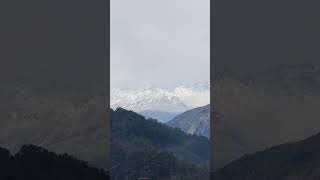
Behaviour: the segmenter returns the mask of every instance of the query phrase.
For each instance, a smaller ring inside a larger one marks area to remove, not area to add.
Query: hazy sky
[[[135,88],[150,84],[161,87],[172,87],[180,83],[192,83],[200,81],[208,81],[210,72],[210,16],[210,0],[111,0],[111,88]]]

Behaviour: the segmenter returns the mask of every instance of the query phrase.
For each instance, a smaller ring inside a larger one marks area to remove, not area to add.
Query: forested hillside
[[[31,145],[24,145],[17,154],[13,155],[6,149],[0,147],[0,179],[3,180],[94,180],[109,180],[109,173],[89,166],[86,162],[78,160],[71,156],[67,154],[61,154],[59,155],[37,146]]]
[[[159,180],[175,179],[194,180],[202,180],[209,179],[210,144],[208,138],[193,135],[189,135],[178,129],[174,129],[157,122],[156,120],[146,119],[142,116],[136,113],[119,108],[115,111],[111,110],[111,130],[112,134],[111,147],[112,147],[111,154],[112,163],[111,174],[112,179],[117,180],[130,179],[134,179],[138,177],[148,177]]]
[[[320,135],[319,134],[309,138],[305,140],[294,143],[290,143],[284,144],[270,148],[266,149],[266,150],[244,156],[238,160],[231,163],[214,174],[214,180],[255,180],[260,179],[283,180],[312,180],[319,179],[320,175],[319,167],[320,163]]]

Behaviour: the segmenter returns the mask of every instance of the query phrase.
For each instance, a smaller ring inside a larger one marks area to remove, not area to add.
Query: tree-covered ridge
[[[71,156],[67,154],[56,154],[40,147],[32,145],[24,145],[17,154],[13,155],[6,149],[0,147],[0,179],[3,180],[93,180],[106,180],[110,179],[108,173],[104,171],[88,166],[87,162],[82,161],[78,160]]]
[[[210,143],[208,139],[204,137],[187,134],[178,129],[171,128],[154,120],[146,119],[142,116],[136,113],[119,108],[116,111],[111,110],[111,139],[112,145],[111,156],[112,160],[111,177],[116,180],[129,179],[135,179],[139,177],[148,177],[159,180],[174,179],[196,180],[209,179],[209,168],[208,166],[210,158]]]
[[[320,64],[291,64],[275,65],[271,66],[262,71],[256,72],[240,72],[230,68],[214,78],[214,104],[216,116],[212,120],[214,125],[211,130],[213,139],[212,154],[213,161],[212,165],[215,171],[233,161],[241,157],[245,154],[252,153],[280,144],[288,142],[294,142],[308,137],[316,133],[320,132],[319,110],[320,102]]]
[[[319,179],[320,175],[319,167],[320,163],[320,134],[318,134],[309,138],[305,140],[293,143],[288,143],[280,145],[261,151],[251,154],[246,155],[239,159],[231,163],[214,174],[214,180],[254,180],[259,179],[282,180],[314,180]]]

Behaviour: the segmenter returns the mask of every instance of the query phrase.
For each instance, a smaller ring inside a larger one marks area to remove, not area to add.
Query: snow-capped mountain
[[[174,90],[174,94],[186,104],[189,108],[184,110],[188,110],[197,107],[205,105],[210,103],[210,83],[208,82],[199,82],[190,86],[186,85],[181,85],[175,88]]]
[[[152,118],[156,118],[161,121],[168,121],[168,119],[162,119],[159,116],[159,112],[163,112],[173,114],[178,114],[193,108],[209,104],[210,98],[210,86],[209,82],[201,82],[191,85],[180,85],[176,87],[171,89],[154,87],[151,86],[139,89],[111,89],[111,108],[115,108],[119,107],[137,112],[143,112],[147,114]],[[157,112],[157,116],[153,117],[151,112]]]

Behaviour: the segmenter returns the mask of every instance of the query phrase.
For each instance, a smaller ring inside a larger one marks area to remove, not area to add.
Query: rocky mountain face
[[[207,138],[199,136],[187,134],[178,129],[172,128],[162,123],[157,122],[156,120],[146,119],[142,116],[132,111],[128,111],[119,107],[117,110],[111,110],[111,130],[112,134],[111,139],[111,156],[112,162],[111,175],[112,179],[118,180],[127,179],[137,179],[137,177],[149,177],[152,179],[160,179],[167,180],[171,179],[202,180],[209,179],[210,144]]]
[[[183,131],[187,133],[192,134],[201,135],[210,138],[210,105],[206,105],[206,106],[196,108],[185,112],[177,116],[168,122],[167,125],[168,125],[175,128],[179,128]]]
[[[161,122],[165,123],[176,115],[190,109],[208,104],[210,100],[210,86],[208,82],[200,82],[192,85],[181,85],[176,87],[172,89],[168,89],[153,87],[152,86],[140,89],[112,89],[111,92],[111,103],[110,101],[111,108],[115,108],[119,107],[134,111],[144,115],[151,118],[159,120]]]
[[[231,71],[216,76],[214,87],[214,103],[215,111],[213,121],[212,137],[213,143],[212,147],[213,168],[216,170],[241,157],[245,154],[252,153],[283,143],[297,141],[304,139],[320,131],[320,125],[318,118],[320,114],[317,108],[320,104],[319,83],[318,79],[319,75],[319,69],[317,65],[307,64],[298,64],[296,65],[283,65],[274,67],[262,72],[244,75],[240,75]]]
[[[279,145],[262,151],[251,154],[246,155],[239,159],[229,164],[214,174],[214,179],[219,180],[251,180],[262,179],[285,180],[296,180],[300,179],[307,180],[312,180],[320,178],[319,164],[320,166],[320,136],[319,134],[298,142]]]

